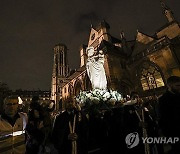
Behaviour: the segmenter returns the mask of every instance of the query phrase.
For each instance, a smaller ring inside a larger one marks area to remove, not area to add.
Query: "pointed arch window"
[[[79,81],[77,80],[75,84],[75,96],[79,95],[79,94],[82,89],[82,85],[81,81]]]
[[[142,68],[141,71],[141,84],[144,91],[153,89],[165,86],[164,83],[162,76],[160,71],[154,64],[144,63]]]
[[[69,83],[68,90],[68,95],[71,96],[73,95],[73,86],[70,84]]]

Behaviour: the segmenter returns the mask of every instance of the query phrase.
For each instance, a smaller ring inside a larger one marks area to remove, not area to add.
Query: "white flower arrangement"
[[[121,94],[116,91],[112,91],[112,90],[109,91],[105,90],[95,89],[91,91],[80,91],[80,94],[79,95],[75,97],[76,101],[82,106],[86,105],[88,103],[90,105],[94,105],[92,104],[96,105],[102,103],[102,102],[107,104],[108,105],[113,105],[116,103],[114,102],[119,102],[123,99]]]

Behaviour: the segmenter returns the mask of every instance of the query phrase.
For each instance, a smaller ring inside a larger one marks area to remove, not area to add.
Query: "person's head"
[[[168,90],[174,93],[180,93],[180,77],[176,76],[172,76],[167,79]]]
[[[76,105],[74,101],[68,101],[67,103],[66,101],[65,107],[67,111],[71,111],[75,109],[76,107]]]
[[[55,107],[55,101],[54,100],[50,100],[49,104],[48,105],[48,111],[50,112],[54,111]],[[63,103],[61,102],[62,100],[62,98],[59,102],[59,104]]]
[[[131,100],[137,100],[137,104],[140,105],[142,104],[142,100],[139,96],[138,92],[133,92],[135,91],[131,92],[130,96]]]
[[[4,99],[3,110],[6,115],[12,118],[16,115],[18,111],[19,101],[18,96],[12,95],[13,96],[9,96]]]
[[[40,116],[43,117],[45,117],[51,113],[49,112],[52,112],[54,110],[55,106],[54,102],[56,101],[47,100],[49,101],[41,101],[40,108],[39,113],[40,111]]]
[[[88,56],[88,57],[93,55],[94,53],[94,47],[88,47],[86,50],[86,52]]]
[[[32,98],[32,102],[38,102],[39,100],[39,96],[33,96]]]
[[[41,109],[40,108],[39,96],[34,96],[33,95],[32,100],[30,104],[30,109],[32,110],[36,109],[37,110]]]

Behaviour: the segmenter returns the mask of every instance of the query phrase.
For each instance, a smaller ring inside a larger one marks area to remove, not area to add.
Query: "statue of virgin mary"
[[[104,64],[104,55],[102,50],[95,52],[94,47],[87,47],[86,52],[88,56],[87,62],[86,65],[87,73],[91,82],[93,90],[95,89],[106,90],[107,88],[107,81],[105,73]]]

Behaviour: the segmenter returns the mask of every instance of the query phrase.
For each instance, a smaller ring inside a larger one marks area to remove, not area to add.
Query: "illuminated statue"
[[[86,50],[86,52],[88,56],[87,62],[86,65],[87,73],[91,82],[92,86],[93,89],[97,89],[106,90],[107,88],[107,83],[104,67],[104,55],[102,50],[98,51],[95,52],[94,47],[88,47]]]

